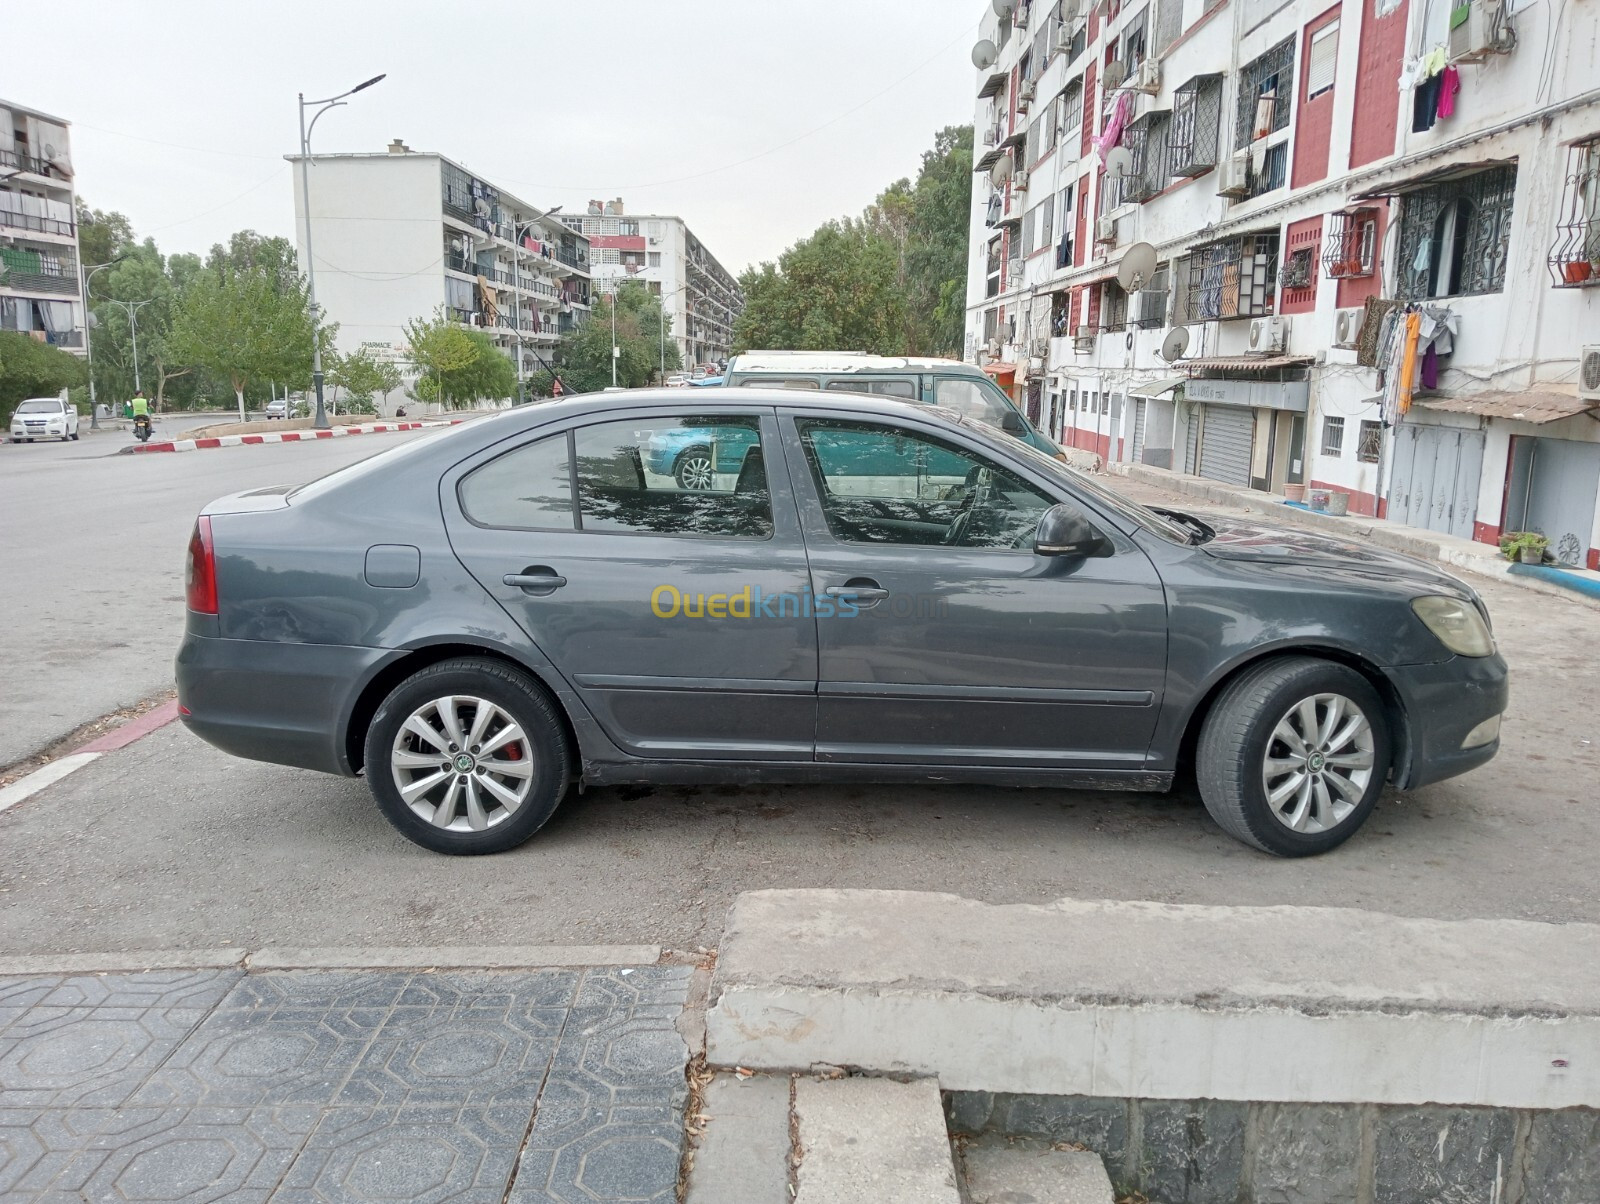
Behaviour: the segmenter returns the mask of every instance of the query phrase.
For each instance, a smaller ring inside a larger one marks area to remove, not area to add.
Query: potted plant
[[[1570,260],[1563,265],[1563,271],[1564,279],[1567,284],[1579,284],[1590,278],[1593,268],[1588,260]]]
[[[1527,564],[1539,564],[1543,562],[1549,543],[1547,537],[1536,531],[1509,532],[1501,537],[1499,544],[1501,550],[1506,559]]]

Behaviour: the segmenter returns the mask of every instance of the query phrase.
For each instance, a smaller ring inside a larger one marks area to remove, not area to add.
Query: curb
[[[0,790],[0,813],[4,812],[105,755],[128,746],[179,718],[178,702],[173,699],[139,716],[103,735],[51,761]]]
[[[529,969],[656,965],[664,953],[660,946],[594,945],[590,946],[546,946],[305,949],[269,948],[253,952],[240,948],[20,955],[0,957],[0,976],[121,973],[138,973],[166,970],[237,969],[254,970],[347,969]]]
[[[448,420],[366,424],[358,426],[336,427],[326,430],[291,431],[232,435],[139,444],[123,448],[119,454],[134,454],[164,452],[179,452],[246,445],[303,442],[372,433],[390,433],[457,425],[468,420],[458,418]]]
[[[1108,464],[1107,473],[1219,505],[1244,507],[1267,521],[1302,527],[1346,538],[1364,538],[1381,547],[1506,582],[1511,585],[1593,607],[1600,607],[1600,592],[1588,579],[1550,569],[1537,574],[1519,572],[1520,567],[1505,561],[1485,544],[1471,544],[1484,549],[1482,554],[1445,544],[1432,533],[1367,516],[1333,516],[1286,505],[1282,497],[1256,490],[1240,488],[1147,465],[1135,464]],[[1472,542],[1452,539],[1452,543],[1467,544]]]

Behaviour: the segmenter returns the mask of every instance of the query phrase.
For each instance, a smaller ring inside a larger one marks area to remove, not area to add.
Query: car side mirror
[[[1036,531],[1034,549],[1036,555],[1056,557],[1085,557],[1108,556],[1113,552],[1111,542],[1096,530],[1076,507],[1066,504],[1057,504],[1045,512]]]
[[[1005,433],[1019,438],[1025,437],[1028,432],[1028,428],[1021,415],[1015,410],[1008,409],[1002,414],[1000,427]]]

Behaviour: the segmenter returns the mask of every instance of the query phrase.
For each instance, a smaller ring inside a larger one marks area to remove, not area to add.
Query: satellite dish
[[[1183,356],[1189,343],[1189,333],[1186,327],[1179,326],[1170,330],[1164,339],[1161,348],[1162,359],[1172,363]]]
[[[1016,7],[1017,0],[992,0],[991,7],[996,17],[1003,19],[1009,16]]]
[[[973,47],[971,58],[974,65],[978,70],[986,70],[994,65],[998,57],[998,49],[993,41],[986,39],[982,39]]]
[[[1000,158],[991,169],[990,178],[993,185],[997,188],[1003,188],[1012,175],[1014,166],[1012,154],[1008,153]]]
[[[1157,253],[1154,246],[1146,242],[1141,242],[1130,245],[1117,268],[1117,280],[1125,292],[1141,291],[1153,276],[1157,265]]]
[[[1126,65],[1120,60],[1113,60],[1105,65],[1102,78],[1104,90],[1110,90],[1118,88],[1124,81],[1128,74]]]
[[[1128,148],[1119,146],[1111,149],[1107,154],[1105,163],[1106,175],[1115,178],[1127,178],[1133,174],[1134,161],[1132,153]]]

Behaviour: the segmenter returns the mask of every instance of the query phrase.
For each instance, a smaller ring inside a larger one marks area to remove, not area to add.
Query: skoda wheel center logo
[[[462,773],[467,773],[472,771],[475,766],[475,762],[472,756],[466,753],[461,753],[455,759],[455,766],[458,771]]]
[[[1325,762],[1324,755],[1320,752],[1312,752],[1307,760],[1307,768],[1313,772],[1319,772],[1323,769]]]

